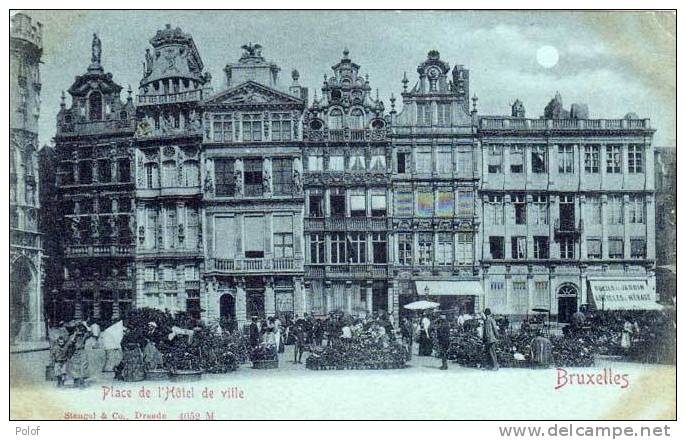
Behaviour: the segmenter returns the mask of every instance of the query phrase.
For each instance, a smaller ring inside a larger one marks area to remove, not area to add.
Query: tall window
[[[621,173],[622,160],[621,157],[621,146],[613,145],[607,145],[606,148],[606,172],[609,174],[616,174]]]
[[[351,190],[350,197],[350,213],[351,217],[366,217],[366,195],[364,189],[359,189],[355,190]]]
[[[571,237],[561,237],[560,242],[560,258],[564,260],[569,260],[574,259],[575,255],[575,240]]]
[[[98,178],[99,182],[105,183],[109,183],[112,177],[110,164],[108,160],[98,160]]]
[[[546,146],[531,146],[531,157],[532,173],[547,173],[547,161]]]
[[[438,112],[438,126],[451,126],[451,103],[439,103],[437,108]]]
[[[262,159],[244,159],[244,187],[246,196],[262,196],[263,192],[263,163]]]
[[[260,114],[243,114],[242,122],[243,142],[253,142],[262,140],[262,122]]]
[[[493,225],[504,225],[504,212],[503,197],[500,195],[491,195],[487,197],[488,203],[487,207],[489,210],[489,216]]]
[[[646,242],[644,238],[630,238],[630,246],[631,258],[638,259],[642,259],[646,258]]]
[[[200,178],[199,173],[199,167],[197,161],[184,161],[182,165],[183,179],[182,185],[186,187],[194,187],[199,185]]]
[[[214,160],[214,171],[216,183],[215,191],[217,196],[226,196],[230,197],[235,195],[235,186],[234,163],[233,159],[218,158]]]
[[[515,224],[520,225],[525,225],[527,222],[527,205],[526,196],[522,194],[512,196],[512,201],[514,209],[515,217]]]
[[[364,171],[366,168],[366,162],[364,152],[355,152],[350,155],[349,166],[350,170],[355,171]]]
[[[373,263],[387,263],[387,243],[386,234],[382,232],[373,232],[372,235],[372,241]]]
[[[427,126],[431,125],[431,107],[430,103],[421,103],[417,102],[417,125],[423,126]]]
[[[92,183],[93,171],[93,166],[91,161],[81,161],[78,165],[78,175],[80,184],[88,184]]]
[[[326,262],[325,249],[325,242],[324,235],[319,233],[315,233],[310,235],[310,262],[314,264],[321,264]]]
[[[498,174],[502,172],[502,148],[498,145],[491,145],[488,149],[488,174]]]
[[[510,173],[514,174],[524,173],[524,150],[523,146],[512,146],[510,149]]]
[[[218,142],[233,142],[233,126],[232,122],[231,115],[214,115],[213,120],[213,141]]]
[[[341,155],[333,155],[329,157],[328,163],[328,167],[329,171],[345,171],[345,157]]]
[[[643,173],[643,150],[641,145],[629,145],[628,150],[628,173]]]
[[[364,114],[361,109],[356,108],[351,111],[350,116],[350,129],[364,129]]]
[[[319,191],[314,190],[310,190],[308,201],[309,211],[309,217],[318,218],[324,217],[324,199],[320,189]]]
[[[645,223],[645,205],[643,196],[635,195],[630,195],[628,202],[628,223],[641,224]]]
[[[165,161],[163,164],[163,186],[167,188],[173,187],[177,186],[177,173],[176,162],[172,160],[173,161]]]
[[[585,173],[591,174],[595,173],[599,173],[600,163],[600,147],[597,145],[586,145],[584,148],[584,169]]]
[[[323,163],[324,163],[322,155],[312,154],[308,156],[308,171],[323,171],[324,167]]]
[[[458,264],[473,264],[473,236],[471,232],[457,232],[456,260]]]
[[[405,266],[413,264],[412,257],[413,237],[411,233],[400,233],[397,235],[398,239],[398,264]]]
[[[602,240],[599,238],[588,238],[586,241],[587,249],[587,253],[588,259],[602,259]]]
[[[265,242],[265,216],[244,216],[244,254],[246,258],[264,258]]]
[[[173,205],[168,205],[165,210],[166,217],[165,228],[165,235],[164,240],[166,249],[175,248],[178,234],[177,223],[176,207]]]
[[[273,221],[274,231],[274,254],[275,258],[293,258],[294,254],[293,237],[293,216],[275,216]]]
[[[396,190],[394,194],[394,216],[399,217],[411,217],[413,213],[413,195],[412,191],[404,190]]]
[[[534,250],[534,258],[539,259],[547,259],[549,256],[549,240],[547,236],[534,236],[534,241],[533,243],[534,247],[533,252]]]
[[[533,224],[538,225],[548,225],[548,201],[547,196],[543,195],[533,195],[532,216],[532,220]]]
[[[438,234],[438,244],[436,254],[437,265],[452,265],[453,261],[453,234],[442,232]]]
[[[434,259],[433,256],[433,233],[428,232],[422,232],[418,234],[418,249],[419,265],[432,265]]]
[[[474,195],[473,191],[469,190],[459,190],[457,193],[458,200],[458,204],[457,215],[460,217],[469,217],[473,216],[474,210]]]
[[[431,151],[417,151],[416,156],[416,169],[417,173],[432,173],[432,155]]]
[[[441,217],[452,217],[454,214],[454,192],[450,190],[438,190],[437,195],[437,203],[436,216]]]
[[[602,219],[601,215],[602,211],[602,205],[601,200],[599,196],[586,196],[586,223],[596,225],[601,224]]]
[[[460,174],[470,176],[473,172],[472,151],[469,149],[461,149],[457,151],[457,170]]]
[[[292,194],[293,190],[293,160],[290,158],[276,158],[272,160],[273,181],[274,187],[274,194],[279,195],[285,195]]]
[[[351,263],[365,263],[367,259],[366,258],[366,232],[355,232],[350,234],[349,239],[349,252],[348,256]]]
[[[344,233],[340,232],[335,232],[331,234],[331,263],[346,263],[346,241]]]
[[[197,208],[193,207],[188,207],[186,213],[187,211],[186,220],[186,231],[185,244],[187,249],[195,249],[198,247],[199,229],[199,217],[198,213]]]
[[[371,197],[371,213],[372,217],[385,217],[387,212],[386,201],[386,193],[374,193]]]
[[[500,236],[489,236],[489,251],[492,259],[504,259],[505,254],[504,237]]]
[[[382,172],[386,170],[386,158],[384,154],[380,153],[376,153],[371,156],[370,165],[370,170],[375,171],[380,171]]]
[[[526,240],[526,236],[513,236],[511,239],[512,259],[527,259]]]
[[[574,173],[574,145],[558,145],[558,173]]]
[[[336,217],[341,217],[345,216],[346,212],[345,205],[346,207],[345,193],[345,189],[340,187],[331,187],[330,190],[329,202],[330,206],[331,216]]]
[[[118,160],[117,164],[118,172],[119,182],[127,182],[131,181],[131,177],[130,164],[129,159],[123,158]]]
[[[608,257],[611,259],[624,259],[624,242],[623,238],[617,237],[609,237],[608,240]]]
[[[624,221],[623,216],[623,196],[619,195],[609,195],[607,201],[607,218],[608,224],[623,224]]]
[[[271,137],[272,141],[289,141],[292,139],[291,120],[291,116],[287,113],[273,113],[271,119]]]
[[[159,187],[159,174],[158,167],[156,163],[149,162],[145,164],[146,186],[149,189],[154,189]]]
[[[417,217],[432,217],[433,213],[433,192],[426,190],[421,190],[417,192]]]
[[[397,173],[402,174],[410,172],[411,168],[411,153],[407,152],[397,152]]]
[[[343,112],[339,109],[331,109],[329,116],[329,129],[343,129]]]
[[[452,154],[450,150],[439,150],[437,153],[437,169],[438,173],[444,174],[448,174],[452,173]]]
[[[88,97],[89,111],[89,119],[92,121],[97,121],[102,120],[103,104],[102,93],[93,91]]]

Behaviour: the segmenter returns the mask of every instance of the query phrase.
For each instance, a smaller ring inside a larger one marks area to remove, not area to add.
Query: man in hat
[[[486,308],[484,311],[483,336],[484,350],[487,363],[489,366],[488,368],[492,370],[497,371],[499,367],[496,352],[496,347],[498,331],[497,325],[492,316],[490,308]]]
[[[448,322],[446,314],[441,314],[439,320],[436,332],[438,346],[438,350],[440,354],[442,363],[441,370],[447,370],[448,368],[447,357],[450,344],[450,326]]]
[[[295,341],[294,358],[294,363],[302,364],[302,355],[305,349],[306,337],[304,329],[302,323],[296,323],[294,327],[294,337]]]
[[[66,369],[66,364],[69,358],[68,347],[66,346],[67,338],[63,335],[59,335],[51,348],[50,352],[53,363],[53,369],[54,375],[57,381],[57,387],[61,387],[63,386],[67,370]]]

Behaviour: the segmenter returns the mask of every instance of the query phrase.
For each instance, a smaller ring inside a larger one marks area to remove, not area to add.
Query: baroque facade
[[[18,13],[11,17],[10,40],[10,227],[10,337],[11,344],[40,340],[46,334],[43,313],[42,277],[44,263],[43,259],[42,238],[38,227],[40,205],[39,201],[38,150],[38,122],[40,111],[40,93],[41,89],[40,66],[42,51],[42,25],[23,13]]]
[[[185,311],[197,318],[201,318],[201,274],[204,270],[203,251],[203,231],[201,223],[202,186],[201,182],[202,102],[211,93],[209,73],[203,72],[204,65],[192,37],[180,29],[167,25],[150,40],[151,48],[146,49],[144,67],[136,105],[138,124],[134,138],[136,215],[136,303],[138,307],[154,307],[172,312]]]
[[[204,104],[205,126],[202,155],[204,184],[202,218],[205,232],[205,317],[209,319],[231,319],[242,325],[252,316],[303,313],[305,305],[303,285],[303,249],[302,240],[303,204],[301,152],[301,121],[306,99],[306,90],[299,86],[297,70],[293,72],[291,85],[287,88],[280,85],[279,67],[265,59],[260,44],[243,45],[243,53],[238,61],[225,66],[226,89],[207,99]]]
[[[62,256],[63,276],[59,292],[60,304],[51,318],[55,321],[75,318],[90,319],[117,319],[133,306],[134,286],[133,246],[134,228],[132,209],[134,202],[131,141],[135,126],[135,110],[130,89],[126,101],[120,99],[122,87],[115,82],[111,73],[106,73],[102,65],[102,42],[94,33],[92,43],[91,63],[84,74],[78,75],[68,91],[72,103],[68,106],[64,92],[57,118],[57,130],[55,138],[57,209],[62,229],[59,252]]]
[[[523,103],[516,100],[509,116],[479,115],[476,96],[470,98],[470,71],[460,64],[452,68],[433,49],[418,67],[415,85],[404,75],[400,112],[392,96],[388,113],[346,49],[310,103],[295,71],[286,87],[279,80],[280,67],[264,58],[260,44],[246,44],[239,59],[225,66],[225,87],[215,94],[192,36],[168,25],[149,40],[137,100],[119,101],[120,89],[100,67],[100,43],[94,40],[92,66],[69,88],[74,104],[59,111],[57,136],[58,190],[71,235],[64,235],[65,278],[60,294],[67,305],[64,315],[117,318],[129,307],[154,307],[213,321],[228,318],[242,325],[252,316],[323,314],[337,310],[359,315],[385,311],[398,318],[405,304],[420,297],[438,301],[442,308],[474,313],[488,306],[495,312],[522,317],[539,308],[564,321],[583,304],[614,307],[612,292],[631,292],[654,301],[655,215],[652,134],[649,121],[629,114],[623,119],[589,119],[587,106],[575,104],[566,110],[558,94],[537,118],[527,118]],[[95,276],[113,285],[90,287]],[[99,261],[100,275],[93,272],[91,261]]]
[[[392,118],[393,155],[392,178],[393,207],[392,264],[395,283],[394,293],[401,306],[416,299],[417,295],[427,295],[441,304],[442,309],[458,308],[470,313],[479,310],[482,300],[478,257],[475,251],[478,234],[479,220],[475,210],[479,178],[477,170],[478,158],[478,143],[475,133],[476,110],[470,112],[469,97],[469,71],[459,64],[452,69],[440,57],[439,51],[429,51],[426,60],[417,67],[418,81],[409,90],[407,74],[403,79],[403,110]]]
[[[315,97],[307,113],[303,128],[305,136],[303,145],[304,185],[306,203],[304,231],[307,243],[306,275],[308,312],[318,314],[341,310],[358,315],[370,313],[374,310],[393,311],[397,306],[389,289],[388,266],[389,193],[390,181],[390,139],[388,135],[388,122],[384,117],[384,104],[377,98],[373,98],[368,78],[360,73],[360,66],[350,60],[349,52],[344,50],[342,60],[332,67],[333,75],[329,77],[325,75],[320,98]]]

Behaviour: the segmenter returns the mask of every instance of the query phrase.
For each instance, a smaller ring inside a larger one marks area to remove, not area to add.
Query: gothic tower
[[[40,77],[40,65],[42,53],[42,24],[19,12],[11,18],[10,49],[10,235],[11,263],[10,272],[10,293],[11,343],[15,343],[38,340],[44,338],[45,326],[43,321],[42,276],[42,263],[43,255],[41,239],[38,229],[38,165],[37,161],[41,82]]]

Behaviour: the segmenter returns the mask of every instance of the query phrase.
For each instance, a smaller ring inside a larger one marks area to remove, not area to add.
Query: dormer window
[[[343,128],[343,114],[341,110],[339,109],[332,109],[329,115],[329,128],[332,129],[339,129]]]
[[[89,119],[93,121],[102,120],[102,94],[98,92],[92,92],[88,98],[89,108]]]
[[[336,101],[340,100],[342,95],[340,90],[334,90],[331,92],[331,96],[332,100]]]

